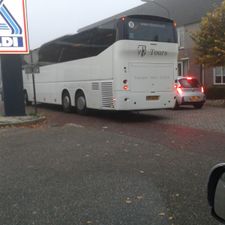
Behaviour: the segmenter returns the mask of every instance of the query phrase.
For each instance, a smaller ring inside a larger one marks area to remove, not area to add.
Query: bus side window
[[[43,49],[43,50],[41,49],[39,53],[39,61],[44,65],[49,64],[58,63],[63,46],[59,44],[55,43],[51,43],[53,44],[50,44]]]
[[[43,47],[40,51],[40,56],[39,58],[42,65],[45,65],[55,63],[65,62],[95,56],[99,54],[114,43],[116,40],[116,35],[115,20],[112,21],[92,29],[86,30],[77,34],[63,37]]]
[[[90,48],[91,54],[92,56],[96,56],[109,47],[116,41],[116,34],[115,21],[113,21],[108,23],[107,23],[100,26],[94,29],[93,30],[91,41],[91,50]]]
[[[62,41],[64,42],[64,50],[62,53],[61,57],[60,62],[72,61],[73,60],[85,58],[89,57],[90,40],[91,32],[89,31],[85,31],[72,36]]]

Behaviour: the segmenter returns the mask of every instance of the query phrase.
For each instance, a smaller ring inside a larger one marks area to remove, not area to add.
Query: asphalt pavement
[[[220,224],[211,218],[206,196],[206,189],[208,174],[212,166],[225,160],[225,132],[217,126],[208,128],[203,125],[204,119],[200,120],[199,125],[191,124],[194,119],[184,124],[180,118],[182,112],[184,119],[191,113],[193,118],[210,114],[212,107],[207,107],[202,110],[185,109],[176,111],[163,110],[133,114],[117,114],[93,112],[85,117],[74,114],[63,114],[60,109],[42,106],[38,111],[47,116],[47,123],[34,128],[8,128],[0,129],[0,225],[29,225],[33,224],[42,225],[81,225],[85,224],[104,225],[201,225],[209,224],[214,225]],[[213,108],[212,113],[220,114],[225,109]],[[211,117],[215,124],[219,124],[217,117]]]

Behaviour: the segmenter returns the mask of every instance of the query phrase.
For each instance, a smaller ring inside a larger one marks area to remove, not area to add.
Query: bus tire
[[[26,90],[24,90],[24,104],[28,106],[32,104],[31,103],[28,98],[28,95]]]
[[[68,91],[64,91],[62,95],[62,107],[64,112],[69,113],[72,111],[71,103],[71,99],[69,94]]]
[[[81,115],[85,115],[87,113],[86,100],[84,93],[81,91],[79,91],[76,95],[75,99],[76,111],[77,113]]]

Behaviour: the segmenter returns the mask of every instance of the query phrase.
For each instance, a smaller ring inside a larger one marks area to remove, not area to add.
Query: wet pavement
[[[225,133],[223,129],[224,118],[220,118],[224,113],[225,109],[206,106],[201,110],[197,110],[186,107],[179,110],[160,110],[137,113],[115,113],[91,111],[88,116],[81,116],[74,113],[66,114],[62,112],[60,107],[41,105],[38,109],[39,113],[46,116],[47,122],[35,128],[6,128],[0,129],[0,224],[9,225],[13,224],[26,225],[34,224],[41,225],[74,225],[92,224],[99,225],[191,225],[220,224],[211,217],[206,195],[207,180],[210,169],[216,164],[225,161]]]

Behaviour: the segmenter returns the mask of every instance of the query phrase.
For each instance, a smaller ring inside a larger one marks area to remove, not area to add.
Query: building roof
[[[168,17],[168,10],[172,20],[173,18],[176,22],[178,27],[199,22],[201,21],[201,18],[214,9],[214,8],[222,3],[222,0],[155,0],[156,3],[152,2],[143,4],[142,5],[129,10],[123,12],[112,17],[110,17],[104,20],[78,30],[78,32],[88,29],[116,18],[123,16],[134,14],[139,14],[154,15],[159,16]]]
[[[222,3],[222,0],[154,0],[169,10],[172,19],[176,20],[178,26],[181,26],[198,22],[200,22],[202,17],[206,15],[206,14],[214,9],[214,8]],[[166,16],[168,15],[165,9],[164,9],[158,5],[153,2],[134,8],[136,9],[133,9],[139,13],[144,13],[155,14],[155,13],[161,16]]]

